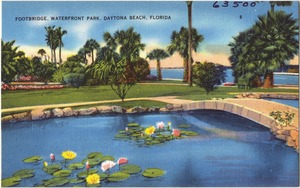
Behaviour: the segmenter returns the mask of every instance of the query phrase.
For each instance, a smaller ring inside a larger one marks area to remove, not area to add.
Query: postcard
[[[299,1],[2,1],[1,76],[1,187],[74,187],[231,187],[299,187],[299,6]]]

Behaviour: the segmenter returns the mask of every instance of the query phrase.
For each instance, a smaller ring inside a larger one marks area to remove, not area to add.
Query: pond
[[[35,155],[39,155],[50,164],[49,153],[55,154],[57,163],[64,161],[60,153],[67,150],[71,150],[77,153],[77,157],[71,162],[80,162],[91,152],[98,151],[106,155],[110,155],[116,158],[126,157],[130,164],[138,165],[144,170],[148,168],[159,168],[165,171],[165,175],[155,178],[146,178],[140,173],[131,175],[126,181],[118,182],[102,181],[101,186],[117,187],[122,186],[130,187],[135,186],[170,186],[267,186],[298,186],[299,178],[298,168],[299,155],[293,149],[285,146],[283,142],[274,138],[268,129],[256,123],[235,115],[218,111],[189,111],[191,112],[118,115],[102,115],[86,117],[73,117],[61,119],[49,119],[49,120],[2,125],[2,178],[9,177],[18,170],[28,168],[36,170],[33,178],[23,179],[18,186],[24,187],[38,185],[44,180],[53,177],[41,170],[43,166],[43,161],[30,164],[22,162],[24,158]],[[172,123],[172,128],[197,132],[200,135],[180,139],[176,139],[155,145],[138,145],[136,141],[118,139],[114,137],[120,130],[124,130],[128,123],[135,122],[144,127],[154,125],[159,121]],[[85,186],[82,184],[67,184],[64,186]],[[118,167],[114,167],[110,173],[118,171]],[[69,178],[74,178],[77,173],[73,173]],[[98,165],[95,169],[101,170]]]
[[[265,98],[263,99],[267,100],[283,104],[297,108],[299,108],[299,100],[294,100],[280,99]]]

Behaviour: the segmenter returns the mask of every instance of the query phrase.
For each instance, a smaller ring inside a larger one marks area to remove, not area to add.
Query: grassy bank
[[[44,90],[26,91],[22,90],[12,91],[4,91],[2,94],[2,109],[17,107],[32,106],[38,105],[57,104],[67,103],[96,101],[111,100],[119,99],[115,93],[110,89],[110,86],[85,86],[78,89],[74,88],[68,88],[53,90]],[[296,93],[299,91],[295,89],[281,89],[277,88],[271,89],[261,89],[259,88],[247,90],[242,89],[238,89],[235,87],[220,87],[216,90],[207,95],[206,95],[204,90],[198,87],[191,87],[184,85],[175,85],[147,84],[138,84],[131,89],[128,94],[126,98],[154,97],[161,96],[178,96],[183,99],[198,100],[205,100],[213,98],[231,98],[235,96],[228,93],[237,92],[287,92]]]

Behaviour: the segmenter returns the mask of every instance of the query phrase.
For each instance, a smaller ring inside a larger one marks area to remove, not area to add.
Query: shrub
[[[295,113],[287,111],[282,112],[280,111],[272,111],[269,115],[275,119],[275,121],[276,121],[283,125],[284,126],[290,126],[293,119],[294,119]]]
[[[100,84],[99,79],[95,79],[91,78],[89,79],[87,79],[85,85],[89,86],[93,86],[98,85]]]
[[[200,87],[205,89],[206,93],[207,94],[215,89],[215,86],[220,84],[225,81],[225,71],[224,73],[225,68],[221,65],[215,64],[211,62],[203,62],[205,63],[196,62],[193,66],[193,83]]]
[[[134,64],[134,69],[135,75],[137,82],[141,81],[146,79],[147,75],[151,74],[150,73],[150,70],[148,62],[145,59],[141,58],[139,59],[138,60],[133,62]]]
[[[64,82],[67,84],[68,84],[73,87],[78,88],[84,83],[84,78],[85,80],[84,74],[74,73],[70,73],[66,75],[63,78]]]

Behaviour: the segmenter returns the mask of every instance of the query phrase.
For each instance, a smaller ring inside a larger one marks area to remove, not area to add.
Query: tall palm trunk
[[[53,50],[54,54],[54,63],[58,62],[57,61],[56,58],[56,50],[55,49]]]
[[[185,58],[183,63],[184,69],[184,71],[183,82],[187,82],[188,80],[188,58]]]
[[[273,72],[268,72],[270,73],[266,73],[264,77],[263,89],[264,88],[273,88],[274,84],[273,86],[274,80],[274,76]]]
[[[260,76],[256,76],[253,80],[252,83],[252,87],[261,87],[263,85],[261,80]]]
[[[60,67],[62,65],[62,61],[61,52],[62,44],[61,46],[61,42],[60,40],[59,51],[59,61]]]
[[[188,3],[187,1],[188,11],[188,82],[189,86],[192,86],[192,30],[191,32],[192,28],[192,3],[190,0]]]
[[[92,64],[94,64],[94,52],[93,48],[91,52],[92,54]]]
[[[54,63],[53,59],[54,55],[54,51],[51,47],[51,62]]]
[[[157,60],[157,72],[158,80],[161,81],[162,80],[162,76],[161,67],[160,60]]]

